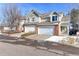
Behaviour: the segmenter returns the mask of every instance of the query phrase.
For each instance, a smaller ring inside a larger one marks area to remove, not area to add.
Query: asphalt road
[[[40,49],[35,49],[37,48],[30,46],[22,45],[19,43],[20,44],[16,44],[16,39],[16,38],[3,35],[0,35],[0,56],[56,56],[61,55],[56,53],[55,53],[44,50]],[[11,42],[15,42],[14,44]],[[24,41],[24,43],[25,43],[25,42]]]

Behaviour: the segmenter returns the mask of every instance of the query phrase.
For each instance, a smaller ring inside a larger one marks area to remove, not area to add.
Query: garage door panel
[[[42,34],[49,35],[53,35],[53,31],[54,27],[39,27],[38,30],[38,34]]]
[[[35,30],[35,26],[26,26],[25,28],[25,32],[34,32]]]

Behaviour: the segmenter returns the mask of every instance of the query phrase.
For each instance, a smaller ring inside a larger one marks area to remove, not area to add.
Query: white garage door
[[[38,28],[38,34],[50,35],[53,35],[54,27],[55,26],[42,26]]]
[[[35,26],[25,26],[25,30],[26,34],[28,32],[35,32]]]

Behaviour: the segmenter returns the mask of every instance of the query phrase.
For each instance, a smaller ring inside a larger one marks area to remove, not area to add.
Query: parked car
[[[76,35],[76,34],[78,30],[74,29],[72,29],[69,31],[69,35]]]

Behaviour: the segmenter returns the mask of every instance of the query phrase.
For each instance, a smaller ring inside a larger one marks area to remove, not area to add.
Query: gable
[[[39,22],[40,20],[40,18],[39,13],[33,10],[28,14],[27,14],[26,18],[26,22]]]
[[[30,18],[35,17],[39,17],[37,14],[33,13],[31,14],[27,17],[32,17]]]
[[[26,16],[30,17],[34,17],[33,16],[39,17],[39,13],[37,11],[31,10],[31,12]]]
[[[62,22],[66,22],[70,21],[70,17],[68,16],[63,16],[61,20]]]

